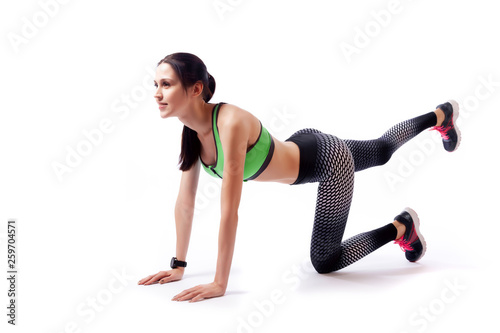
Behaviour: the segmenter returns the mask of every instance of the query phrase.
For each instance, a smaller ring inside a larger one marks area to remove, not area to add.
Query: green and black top
[[[272,137],[265,127],[261,126],[260,135],[255,143],[247,149],[244,167],[243,181],[253,180],[259,176],[266,168],[270,162],[274,151],[274,142]],[[214,165],[207,166],[202,160],[200,155],[200,160],[206,172],[217,178],[222,178],[224,163],[224,155],[217,125],[219,106],[226,103],[221,102],[214,107],[212,113],[213,129],[213,133],[216,149],[216,161]]]

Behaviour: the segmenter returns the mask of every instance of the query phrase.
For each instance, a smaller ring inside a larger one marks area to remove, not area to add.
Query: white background
[[[2,267],[7,272],[6,220],[16,218],[18,243],[17,327],[7,325],[7,279],[0,284],[2,329],[11,332],[144,332],[148,331],[219,332],[335,331],[416,332],[483,331],[497,322],[499,289],[496,276],[498,257],[498,168],[496,164],[500,95],[498,31],[500,23],[492,1],[382,1],[200,1],[36,1],[3,2],[0,9],[2,32],[0,143],[1,155],[0,232]],[[194,304],[171,302],[171,297],[183,290],[213,280],[217,251],[220,182],[202,173],[185,279],[168,285],[137,286],[138,279],[167,268],[175,250],[174,205],[181,173],[177,168],[182,124],[175,119],[161,119],[153,98],[151,72],[162,57],[177,51],[191,52],[202,58],[218,84],[212,102],[225,101],[254,113],[277,139],[284,140],[300,128],[311,127],[345,138],[374,139],[395,123],[433,110],[435,106],[453,97],[461,103],[462,145],[452,155],[443,150],[437,133],[426,131],[399,150],[387,165],[358,173],[346,237],[387,224],[407,205],[418,211],[429,249],[420,263],[408,264],[398,246],[389,244],[364,259],[334,274],[315,274],[308,259],[317,184],[295,186],[254,182],[244,183],[235,255],[226,296]],[[70,150],[88,149],[77,165],[58,177],[53,165],[66,165]],[[96,134],[103,121],[108,123],[108,133]],[[348,43],[357,52],[347,56],[342,50]],[[93,145],[84,133],[94,133]]]

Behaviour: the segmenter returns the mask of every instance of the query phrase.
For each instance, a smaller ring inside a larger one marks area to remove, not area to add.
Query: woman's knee
[[[320,260],[322,259],[315,258],[312,254],[311,257],[311,262],[316,271],[321,274],[331,273],[332,272],[338,270],[338,263],[340,259],[340,253],[335,253],[337,254],[333,255],[326,259]]]
[[[392,148],[391,144],[384,138],[382,137],[377,140],[377,143],[379,147],[377,156],[378,158],[377,164],[380,166],[385,164],[391,159],[393,151],[392,152]]]

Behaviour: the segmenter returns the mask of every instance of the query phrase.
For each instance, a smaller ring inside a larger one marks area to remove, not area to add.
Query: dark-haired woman
[[[159,106],[161,118],[177,117],[184,125],[180,158],[180,168],[183,172],[175,210],[177,240],[176,257],[172,258],[171,269],[151,275],[138,282],[143,285],[172,282],[182,278],[185,269],[199,175],[202,166],[210,175],[222,179],[221,196],[221,215],[218,246],[218,255],[214,282],[188,289],[173,297],[173,300],[194,302],[200,300],[224,295],[228,282],[235,241],[238,218],[238,210],[243,183],[250,180],[278,182],[291,185],[319,182],[310,252],[311,261],[318,273],[327,273],[344,268],[389,242],[394,240],[405,251],[406,259],[412,262],[418,261],[425,253],[426,245],[419,228],[418,216],[412,209],[406,208],[385,226],[355,236],[342,242],[352,197],[354,172],[386,163],[398,148],[424,130],[430,127],[440,132],[445,150],[452,152],[458,147],[460,136],[455,124],[458,113],[458,104],[453,100],[440,105],[433,111],[393,126],[378,139],[370,140],[343,140],[315,129],[308,128],[297,131],[283,142],[272,136],[255,116],[236,106],[223,103],[214,104],[208,103],[215,90],[215,81],[199,58],[189,53],[175,53],[164,58],[158,64],[155,80],[156,91],[154,96]]]

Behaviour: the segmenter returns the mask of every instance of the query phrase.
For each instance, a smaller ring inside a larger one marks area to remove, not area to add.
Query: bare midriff
[[[277,139],[271,135],[274,141],[275,146],[272,158],[268,166],[254,181],[277,182],[287,184],[292,184],[297,178],[299,173],[300,157],[299,147],[294,142],[288,141],[284,142]]]

